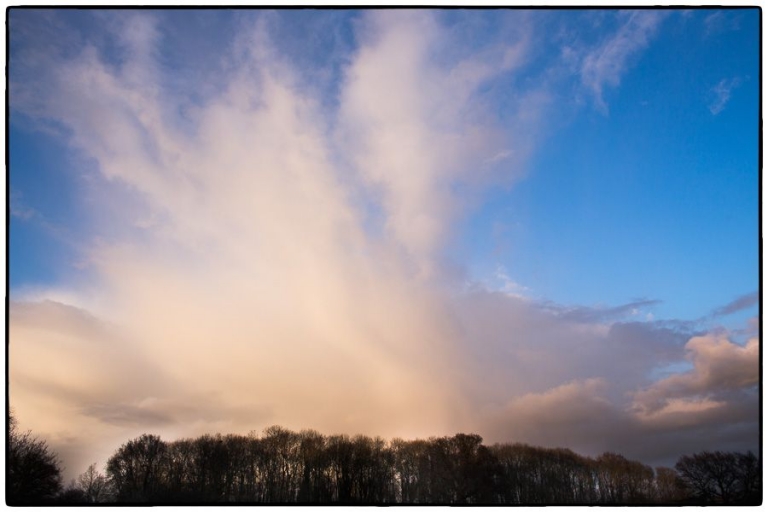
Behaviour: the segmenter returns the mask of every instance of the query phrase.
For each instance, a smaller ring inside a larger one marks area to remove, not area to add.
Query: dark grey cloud
[[[569,383],[544,393],[528,395],[486,412],[483,434],[487,442],[521,442],[550,447],[568,447],[581,454],[595,456],[607,451],[612,451],[653,466],[672,466],[681,455],[710,450],[756,451],[759,446],[759,416],[757,390],[733,394],[722,405],[701,411],[667,415],[663,418],[650,420],[636,414],[621,404],[611,402],[608,397],[610,385],[606,381],[587,380]]]
[[[584,307],[567,308],[550,303],[543,304],[501,293],[476,291],[459,298],[452,314],[466,343],[465,350],[470,357],[467,364],[479,369],[472,376],[482,382],[495,381],[497,390],[511,390],[516,393],[541,392],[573,379],[604,378],[613,383],[614,394],[619,394],[649,382],[649,375],[654,367],[684,358],[684,344],[690,335],[687,330],[671,328],[659,322],[615,321],[638,307],[652,305],[656,301],[639,301],[616,307],[601,309]]]
[[[547,446],[565,446],[590,456],[612,450],[651,464],[673,465],[679,455],[707,449],[754,449],[758,439],[756,380],[756,353],[753,345],[746,349],[730,341],[726,334],[701,331],[700,323],[679,320],[629,321],[625,318],[636,308],[651,306],[657,301],[644,300],[607,308],[568,308],[550,303],[541,304],[518,297],[476,289],[460,299],[454,315],[466,341],[467,365],[473,372],[467,380],[477,383],[472,400],[478,403],[476,430],[490,442],[518,441]],[[674,373],[668,379],[654,380],[654,369],[691,361],[695,368],[689,372]],[[660,402],[655,409],[639,407],[653,400]]]
[[[547,394],[531,396],[518,401],[512,401],[503,408],[496,410],[486,418],[485,439],[489,442],[522,442],[550,447],[567,447],[585,455],[595,456],[606,451],[613,451],[654,466],[672,466],[681,455],[707,450],[755,451],[758,447],[759,433],[759,416],[756,404],[757,397],[745,395],[738,401],[694,415],[680,416],[675,423],[653,423],[644,421],[625,409],[609,402],[603,394],[606,383],[594,383],[587,381],[566,385]],[[537,406],[525,407],[525,400]]]

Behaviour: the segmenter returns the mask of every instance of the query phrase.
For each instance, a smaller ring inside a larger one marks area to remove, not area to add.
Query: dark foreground
[[[12,422],[7,464],[6,500],[9,505],[103,503],[204,504],[208,503],[473,504],[522,505],[549,504],[678,504],[759,505],[761,501],[761,461],[753,453],[707,452],[681,457],[674,468],[663,467],[653,468],[615,453],[605,453],[596,458],[582,456],[567,449],[552,449],[519,444],[483,445],[481,436],[468,434],[409,441],[343,435],[325,436],[309,429],[297,433],[278,427],[267,428],[262,435],[217,435],[167,442],[154,435],[144,435],[121,446],[108,461],[105,475],[93,466],[64,489],[57,460],[43,441],[15,431]]]

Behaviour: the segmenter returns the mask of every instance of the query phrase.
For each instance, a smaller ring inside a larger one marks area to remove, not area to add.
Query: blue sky
[[[757,376],[759,10],[543,10],[320,11],[12,10],[10,17],[10,267],[11,331],[11,378],[22,423],[42,429],[77,466],[88,461],[74,432],[85,431],[103,440],[103,455],[119,437],[154,428],[170,436],[272,423],[406,436],[475,429],[488,439],[567,444],[586,452],[630,449],[620,434],[597,439],[590,432],[615,429],[651,441],[661,428],[670,439],[636,455],[667,463],[683,449],[708,448],[707,439],[725,439],[723,448],[754,445],[756,381],[708,381],[712,368]],[[65,358],[87,352],[94,330],[84,325],[103,326],[98,363],[105,369],[127,358],[144,383],[125,383],[119,370],[93,376]],[[580,401],[604,423],[565,432],[568,419],[551,412],[561,401]],[[289,366],[308,379],[317,372],[338,376],[310,391],[295,389],[277,369]],[[31,355],[58,351],[63,373],[48,377]],[[80,371],[106,389],[100,393],[82,390]],[[307,405],[334,396],[326,414],[307,412]],[[254,353],[263,354],[260,373],[242,365]],[[408,400],[386,394],[385,389],[419,389]],[[707,432],[680,444],[691,424]],[[46,427],[43,419],[53,406],[60,418]],[[263,391],[270,378],[286,391]],[[190,417],[190,403],[207,412]],[[168,356],[179,360],[171,369],[162,363]]]
[[[696,11],[688,18],[675,13],[661,24],[658,35],[622,78],[619,88],[606,90],[609,112],[604,114],[587,105],[575,112],[567,106],[560,123],[532,159],[526,179],[508,192],[492,191],[490,200],[472,222],[467,237],[478,272],[490,273],[498,265],[504,265],[510,278],[540,296],[568,304],[617,304],[641,297],[661,300],[656,313],[671,318],[696,318],[721,304],[723,292],[734,298],[755,289],[758,274],[757,111],[758,97],[757,18],[745,12],[723,14],[739,19],[741,29],[708,34],[704,22],[713,11]],[[739,80],[722,111],[712,112],[713,90],[721,81]],[[493,256],[494,238],[507,252]],[[494,224],[507,235],[493,237]]]

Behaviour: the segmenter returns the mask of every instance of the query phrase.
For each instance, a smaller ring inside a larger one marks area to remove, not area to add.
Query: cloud
[[[713,333],[691,338],[686,345],[687,357],[693,364],[693,369],[685,373],[672,375],[635,394],[633,408],[643,417],[656,418],[662,415],[684,412],[700,412],[727,405],[728,402],[722,400],[723,396],[750,390],[756,387],[759,381],[759,338],[752,338],[743,346],[730,341],[725,333]]]
[[[461,386],[475,393],[471,401],[479,404],[473,428],[491,442],[517,441],[548,446],[566,446],[580,452],[595,455],[610,449],[653,464],[673,465],[678,454],[723,447],[740,450],[755,449],[758,429],[756,384],[757,378],[756,339],[742,349],[719,331],[697,334],[692,325],[657,321],[632,322],[624,318],[637,303],[605,309],[622,315],[606,315],[602,309],[579,308],[578,314],[568,316],[566,307],[478,290],[461,298],[454,312],[465,341],[465,365],[476,379]],[[665,378],[654,377],[660,367],[679,368]],[[691,373],[681,367],[689,360],[695,366]]]
[[[759,303],[759,296],[758,292],[752,292],[739,297],[735,299],[727,304],[712,311],[709,316],[712,317],[720,317],[729,315],[750,308]]]
[[[741,20],[740,16],[718,10],[715,12],[705,17],[703,23],[704,24],[705,38],[721,32],[737,30],[740,28]]]
[[[449,317],[455,320],[466,373],[462,388],[472,395],[469,401],[499,405],[522,393],[541,393],[568,382],[600,379],[609,383],[608,392],[613,400],[624,400],[624,394],[650,383],[649,376],[657,365],[680,360],[684,354],[683,347],[689,336],[687,332],[675,330],[653,322],[632,322],[605,318],[599,310],[590,311],[585,307],[580,315],[563,315],[555,305],[502,293],[478,289],[464,294],[453,301]]]
[[[595,436],[606,427],[606,417],[613,414],[613,406],[604,393],[608,384],[605,380],[597,378],[578,380],[563,384],[539,393],[529,393],[508,401],[499,411],[493,411],[490,415],[491,431],[494,438],[521,441],[532,444],[543,445],[551,445],[554,439],[563,446],[583,446],[581,442],[585,431],[592,431]]]
[[[489,291],[478,285],[460,294],[442,254],[461,217],[488,186],[514,183],[524,172],[525,158],[537,141],[550,97],[546,87],[517,88],[501,113],[491,107],[531,57],[529,18],[511,16],[499,36],[475,42],[465,22],[449,25],[434,11],[370,11],[349,16],[350,31],[324,41],[330,51],[296,65],[275,41],[290,20],[273,12],[239,16],[227,26],[237,28],[202,58],[212,71],[203,74],[194,63],[199,47],[176,45],[165,54],[167,38],[189,42],[199,36],[168,30],[165,15],[138,11],[122,18],[104,12],[91,30],[78,31],[58,18],[13,11],[11,61],[11,112],[55,131],[78,154],[70,170],[91,210],[89,225],[72,231],[91,277],[21,297],[13,290],[10,309],[10,393],[22,425],[44,435],[68,458],[72,477],[131,437],[149,431],[170,438],[212,432],[246,432],[277,423],[289,428],[410,437],[477,431],[489,439],[509,441],[508,433],[545,444],[575,442],[574,447],[619,450],[627,431],[637,435],[642,447],[669,433],[659,426],[647,427],[627,412],[628,395],[655,387],[650,375],[657,366],[684,360],[690,326],[664,321],[631,322],[631,312],[652,308],[657,301],[643,299],[614,307],[568,307]],[[654,13],[632,13],[621,29],[586,59],[590,88],[617,84],[631,56],[645,46],[660,18]],[[34,21],[44,34],[68,33],[61,48],[37,39]],[[705,360],[718,350],[692,344]],[[512,292],[517,289],[502,270],[498,276]],[[678,408],[679,415],[710,412]]]
[[[27,205],[24,200],[23,195],[18,190],[11,190],[10,195],[10,214],[15,217],[26,221],[40,217],[41,215],[37,210]]]
[[[14,361],[11,372],[11,379],[44,379],[49,383],[69,392],[73,396],[88,397],[95,393],[116,393],[118,397],[126,388],[125,384],[134,378],[131,367],[146,377],[137,387],[144,389],[160,384],[154,378],[158,373],[146,355],[133,351],[125,341],[118,326],[105,323],[87,312],[74,307],[47,300],[33,303],[13,302],[9,311],[10,358]],[[35,370],[35,365],[50,369],[50,373],[42,374]]]
[[[516,47],[496,46],[478,58],[448,47],[432,13],[376,11],[361,15],[358,50],[348,58],[339,109],[331,111],[271,44],[269,16],[246,19],[227,56],[237,65],[220,67],[222,87],[192,102],[174,89],[158,49],[163,25],[146,11],[104,20],[97,33],[117,57],[107,58],[102,45],[88,43],[62,53],[46,46],[27,62],[14,52],[13,109],[46,124],[57,126],[83,158],[93,206],[94,230],[83,234],[84,258],[94,277],[92,283],[77,283],[57,296],[74,298],[69,305],[50,301],[12,305],[12,396],[22,423],[51,436],[53,444],[101,429],[113,438],[148,428],[170,436],[212,430],[245,432],[276,422],[288,427],[412,437],[451,432],[466,405],[453,377],[462,364],[450,328],[444,325],[445,303],[435,290],[419,281],[426,271],[440,274],[437,252],[456,210],[448,183],[488,180],[469,171],[511,145],[475,96],[478,86],[517,65]],[[367,225],[368,207],[380,205],[386,229],[378,231]],[[82,290],[97,289],[101,312],[74,307],[90,303]],[[434,51],[445,57],[438,66],[431,56]],[[94,443],[107,442],[106,436],[93,434]]]
[[[117,402],[147,396],[170,384],[150,357],[137,351],[123,336],[123,331],[114,325],[109,325],[83,310],[51,301],[30,303],[11,302],[9,310],[9,388],[11,404],[24,428],[32,428],[36,433],[45,437],[54,450],[79,438],[84,445],[91,443],[77,458],[65,460],[73,478],[81,469],[76,461],[80,461],[87,466],[91,452],[101,450],[115,441],[115,431],[80,416],[80,409],[98,402]]]
[[[553,313],[564,319],[579,322],[591,322],[622,319],[628,315],[634,316],[638,314],[639,308],[650,307],[660,304],[660,300],[652,300],[644,299],[635,301],[615,307],[593,307],[581,306],[567,307],[557,304],[553,304],[549,305]]]
[[[631,370],[626,353],[617,358],[611,347],[617,342],[605,340],[597,345],[606,352],[600,356],[589,350],[582,356],[581,350],[570,353],[568,369],[559,369],[561,376],[571,375],[574,379],[560,384],[550,382],[533,391],[506,400],[488,404],[478,412],[486,439],[496,443],[513,441],[548,446],[565,446],[584,454],[597,455],[605,451],[616,451],[653,465],[674,465],[678,454],[714,449],[737,450],[756,450],[759,424],[757,383],[758,379],[757,338],[753,339],[743,348],[714,333],[690,338],[685,347],[695,369],[650,383],[628,373],[625,379],[604,373],[605,361],[614,361],[618,371]],[[547,368],[540,361],[520,360],[518,365],[494,355],[509,374],[524,372],[523,379],[532,377],[524,373],[526,367]],[[597,357],[603,361],[603,373],[591,368],[582,360]],[[628,343],[650,343],[654,338],[651,330],[644,334]],[[654,365],[649,361],[639,365],[647,368]],[[530,334],[515,332],[514,338]],[[541,340],[533,339],[529,344],[538,345]],[[647,352],[641,348],[634,357]],[[515,354],[526,354],[519,347]],[[581,348],[583,341],[577,338],[576,342]],[[670,360],[680,357],[670,353]]]
[[[717,115],[723,110],[730,99],[732,91],[741,84],[741,78],[737,77],[729,79],[722,79],[718,84],[711,88],[710,93],[713,98],[708,107],[710,111],[713,115]]]
[[[620,16],[626,19],[615,33],[606,38],[602,43],[588,52],[582,59],[580,73],[582,82],[593,94],[597,107],[607,114],[607,106],[603,97],[603,92],[606,85],[614,87],[619,85],[622,77],[629,65],[632,58],[648,46],[650,40],[656,32],[658,26],[665,17],[665,12],[649,10],[643,11],[620,12]]]
[[[119,404],[101,403],[90,405],[82,409],[82,415],[98,418],[102,422],[120,425],[139,425],[151,428],[164,425],[175,422],[175,418],[168,411],[162,410],[157,410],[153,407],[151,407],[153,399],[149,398],[142,401],[137,405],[129,404]]]
[[[501,286],[500,290],[506,294],[521,297],[523,292],[529,291],[530,289],[512,280],[509,276],[506,268],[502,265],[498,265],[494,273],[494,277]]]
[[[437,250],[446,240],[448,229],[458,214],[457,206],[463,198],[452,191],[460,184],[465,196],[474,187],[488,183],[496,164],[512,157],[515,149],[510,149],[476,92],[480,86],[520,66],[527,42],[525,35],[510,34],[511,45],[493,47],[468,57],[440,46],[445,36],[430,12],[385,11],[364,15],[358,29],[363,44],[347,71],[341,99],[340,137],[349,148],[350,163],[366,185],[377,191],[386,216],[384,228],[400,245],[422,275],[429,276],[435,271],[431,266]],[[513,169],[519,160],[506,167]],[[521,110],[521,118],[528,113]]]

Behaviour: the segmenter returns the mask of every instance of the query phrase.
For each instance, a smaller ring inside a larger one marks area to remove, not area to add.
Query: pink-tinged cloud
[[[213,432],[245,433],[273,424],[299,429],[409,437],[476,431],[490,440],[572,445],[576,449],[621,451],[629,432],[641,448],[665,437],[655,457],[669,456],[684,432],[632,416],[626,396],[655,398],[676,414],[699,419],[715,431],[728,422],[712,415],[723,402],[750,411],[717,392],[699,406],[679,402],[708,391],[730,392],[754,384],[752,368],[757,340],[742,348],[712,334],[687,342],[695,371],[653,383],[648,374],[657,366],[685,360],[685,333],[651,322],[629,322],[626,315],[654,301],[638,301],[612,308],[566,307],[482,289],[460,290],[442,254],[472,197],[493,184],[510,184],[523,174],[525,158],[535,144],[549,96],[545,86],[520,92],[502,128],[482,91],[493,79],[514,74],[532,55],[525,22],[510,36],[473,52],[450,45],[451,35],[431,11],[367,11],[356,26],[359,49],[345,57],[337,108],[330,108],[271,40],[268,16],[245,22],[201,99],[173,90],[162,55],[163,27],[147,12],[107,19],[107,36],[122,58],[111,62],[93,45],[67,41],[65,52],[48,46],[18,64],[11,86],[14,107],[60,134],[79,155],[77,173],[90,220],[77,240],[91,280],[11,299],[10,314],[10,395],[22,427],[32,429],[68,457],[67,476],[74,476],[132,436],[149,431],[170,438]],[[643,48],[658,21],[639,12],[594,57],[587,74],[593,87],[617,83],[627,58]]]
[[[726,404],[716,398],[725,393],[738,392],[756,387],[759,382],[759,338],[750,338],[744,346],[731,342],[726,333],[712,333],[710,334],[691,338],[686,345],[687,357],[693,364],[693,369],[687,372],[673,375],[659,381],[634,395],[634,407],[640,416],[650,420],[657,419],[667,413],[694,412],[707,410]]]

